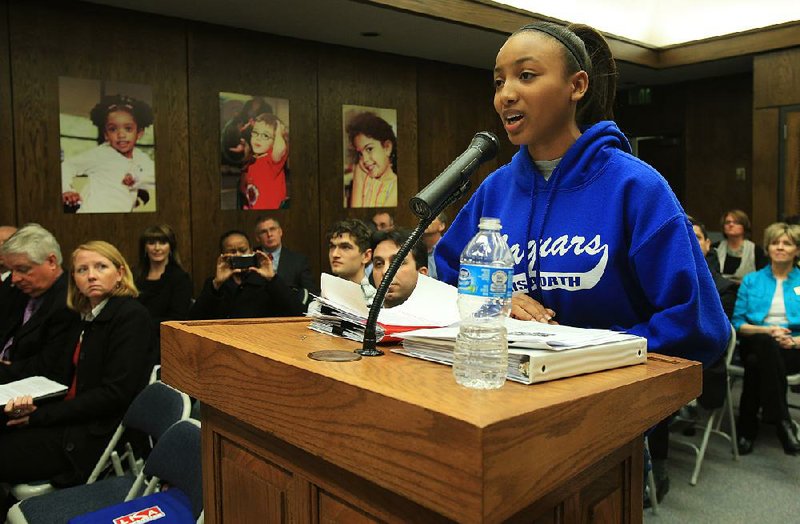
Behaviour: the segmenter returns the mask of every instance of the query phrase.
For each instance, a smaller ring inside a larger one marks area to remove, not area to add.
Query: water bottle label
[[[460,294],[474,295],[478,296],[496,298],[511,298],[511,291],[513,271],[511,268],[500,268],[487,266],[467,264],[462,264],[460,268],[458,283],[458,289]]]

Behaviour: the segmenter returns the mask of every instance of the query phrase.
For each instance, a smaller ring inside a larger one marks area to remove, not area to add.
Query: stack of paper
[[[509,348],[508,378],[526,384],[550,380],[646,362],[647,344],[645,339],[624,333],[597,329],[586,329],[524,321],[507,318],[506,323]],[[398,335],[403,341],[403,347],[391,351],[401,354],[445,364],[452,365],[455,342],[458,331],[458,325],[444,328],[409,331]]]
[[[446,326],[459,321],[457,306],[457,291],[454,287],[423,275],[419,275],[416,287],[411,295],[404,303],[389,309],[381,309],[376,328],[376,336],[379,341],[398,340],[392,336],[404,331],[416,330],[422,327],[433,327]],[[328,274],[322,274],[321,283],[321,293],[317,300],[319,308],[309,308],[308,316],[314,319],[309,327],[316,331],[345,337],[359,342],[363,341],[364,328],[369,312],[360,285]]]

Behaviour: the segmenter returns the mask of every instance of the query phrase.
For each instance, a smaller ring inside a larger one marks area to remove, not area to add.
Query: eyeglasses
[[[274,138],[274,136],[270,134],[266,133],[262,133],[253,131],[252,133],[251,131],[251,137],[257,138],[261,138],[265,140],[270,140]]]

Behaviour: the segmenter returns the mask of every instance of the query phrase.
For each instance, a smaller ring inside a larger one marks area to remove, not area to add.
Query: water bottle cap
[[[479,229],[483,230],[485,229],[498,231],[502,229],[501,223],[499,218],[489,217],[481,217],[479,224]]]

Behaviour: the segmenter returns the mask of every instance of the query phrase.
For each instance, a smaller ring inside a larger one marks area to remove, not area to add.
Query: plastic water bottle
[[[508,360],[507,335],[503,320],[509,315],[511,307],[511,287],[514,261],[508,246],[500,234],[501,227],[500,219],[484,217],[480,219],[479,230],[462,252],[460,261],[458,305],[461,319],[460,328],[454,351],[453,373],[457,382],[467,387],[481,389],[492,389],[501,387],[506,379]]]

